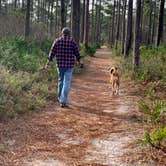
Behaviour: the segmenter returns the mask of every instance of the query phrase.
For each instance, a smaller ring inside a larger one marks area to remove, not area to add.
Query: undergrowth
[[[37,107],[45,105],[50,99],[54,99],[56,95],[56,74],[55,63],[52,63],[50,71],[43,70],[44,65],[52,42],[46,40],[45,43],[38,43],[34,41],[29,39],[25,39],[22,37],[15,37],[11,38],[2,38],[0,41],[0,118],[1,120],[7,117],[16,117],[19,113],[23,113],[28,111],[33,110]]]
[[[162,46],[161,44],[158,48],[151,46],[141,46],[140,49],[140,57],[139,68],[135,71],[133,71],[133,56],[131,51],[129,57],[124,57],[120,58],[120,61],[118,65],[119,65],[121,69],[122,75],[126,80],[126,78],[133,79],[142,83],[146,87],[142,88],[143,98],[138,102],[139,110],[142,114],[142,117],[143,123],[146,123],[147,129],[142,138],[142,142],[145,144],[151,145],[151,146],[161,150],[166,153],[166,102],[164,93],[166,90],[166,46],[164,43]],[[113,48],[113,54],[117,56],[118,55],[120,54],[120,50],[114,50]]]
[[[165,83],[166,81],[166,45],[161,45],[159,48],[142,46],[140,48],[140,62],[138,70],[134,73],[133,72],[132,59],[132,55],[129,55],[129,57],[123,58],[120,63],[120,65],[125,74],[126,77],[135,78],[133,79],[144,81],[149,81],[164,80]]]
[[[139,110],[142,113],[143,117],[143,121],[147,123],[147,129],[143,136],[142,140],[143,144],[148,144],[157,149],[159,149],[166,153],[166,101],[164,100],[158,99],[157,94],[155,93],[150,89],[151,90],[147,91],[145,99],[141,100],[138,102]]]

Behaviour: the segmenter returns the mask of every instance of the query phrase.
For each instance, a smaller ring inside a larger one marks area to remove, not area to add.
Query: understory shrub
[[[85,55],[93,56],[95,54],[96,50],[96,49],[100,48],[100,45],[97,43],[95,43],[88,45],[87,49],[84,44],[81,43],[80,46],[80,52],[81,56],[87,56]]]
[[[165,153],[166,151],[166,101],[164,100],[154,100],[154,99],[153,95],[152,97],[146,98],[146,102],[145,100],[141,100],[138,102],[139,106],[139,110],[143,113],[143,117],[144,121],[146,121],[148,125],[147,127],[147,131],[145,132],[143,136],[142,141],[144,144],[148,144],[155,148],[163,150]]]
[[[52,45],[47,44],[52,42],[46,40],[45,44],[38,43],[35,41],[29,39],[25,39],[22,37],[13,37],[11,38],[6,38],[0,39],[0,119],[3,119],[5,117],[13,117],[19,113],[25,112],[29,110],[33,110],[37,107],[43,105],[50,100],[54,100],[56,96],[56,74],[55,63],[51,63],[50,70],[46,72],[43,68],[47,59],[48,51]]]
[[[140,64],[138,70],[134,73],[133,74],[132,61],[132,56],[127,57],[121,60],[120,65],[125,74],[127,73],[128,76],[132,78],[134,77],[134,78],[139,80],[146,81],[162,80],[166,81],[166,45],[162,45],[158,48],[148,47],[142,46],[140,49]]]

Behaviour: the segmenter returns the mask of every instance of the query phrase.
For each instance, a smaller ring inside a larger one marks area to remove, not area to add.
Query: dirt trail
[[[11,121],[6,124],[0,124],[0,165],[15,166],[86,166],[90,165],[97,166],[118,166],[139,165],[139,161],[134,164],[129,164],[133,158],[133,154],[137,151],[138,146],[137,143],[139,135],[142,133],[142,129],[136,116],[137,112],[136,103],[137,97],[133,95],[130,90],[134,86],[130,81],[130,83],[122,81],[120,87],[120,96],[111,96],[111,89],[109,83],[109,76],[107,70],[108,66],[112,63],[108,55],[112,53],[106,48],[104,47],[96,52],[95,57],[90,58],[88,63],[85,65],[85,69],[81,75],[74,74],[69,100],[70,109],[62,109],[56,103],[42,111],[34,113],[30,116],[25,115],[20,118]]]

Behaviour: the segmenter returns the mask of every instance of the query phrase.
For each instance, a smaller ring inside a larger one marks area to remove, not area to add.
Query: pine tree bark
[[[94,42],[94,8],[95,0],[92,0],[92,14],[91,27],[91,41]]]
[[[64,29],[62,28],[66,27],[65,13],[65,0],[61,0],[61,29]]]
[[[160,44],[162,40],[163,32],[163,27],[164,13],[164,6],[165,0],[160,0],[160,7],[158,21],[158,26],[157,33],[156,44],[157,48]]]
[[[153,20],[152,33],[152,37],[151,42],[154,43],[155,34],[156,20],[156,7],[157,9],[156,1],[154,1],[153,4]]]
[[[123,0],[123,16],[122,29],[122,44],[121,49],[122,47],[121,53],[124,54],[124,49],[125,37],[126,23],[125,25],[126,21],[126,17],[125,19],[126,13],[126,8],[127,0]]]
[[[84,38],[83,42],[86,48],[88,47],[88,39],[89,25],[89,0],[85,0],[85,12],[84,27]]]
[[[71,29],[72,35],[78,44],[79,44],[79,41],[80,37],[79,39],[80,33],[80,0],[72,0],[72,25]]]
[[[141,10],[141,0],[137,0],[136,5],[136,17],[135,21],[134,36],[134,40],[133,55],[133,65],[134,71],[139,65],[139,54],[140,40],[140,36],[141,38],[140,33],[141,28],[140,26]]]
[[[118,42],[119,38],[119,34],[120,24],[120,10],[121,4],[121,0],[118,1],[120,2],[117,1],[118,10],[117,17],[117,21],[116,34],[115,41],[116,39],[115,44],[115,48],[117,49]]]
[[[23,0],[22,1],[22,9],[24,9],[25,5],[25,1]]]
[[[1,0],[0,1],[0,12],[1,14],[2,6]]]
[[[101,22],[101,0],[99,0],[99,4],[97,8],[97,21],[96,28],[97,26],[96,33],[96,38],[97,42],[101,43],[100,42],[101,38],[100,30]]]
[[[55,32],[57,35],[58,29],[58,0],[56,0],[56,6],[55,19]]]
[[[94,31],[95,32],[94,37],[94,39],[97,43],[97,31],[98,17],[98,0],[96,0],[95,7],[95,22],[94,20],[95,24]]]
[[[133,0],[129,0],[128,4],[128,8],[127,23],[126,36],[125,41],[125,45],[124,56],[128,56],[129,55],[129,51],[131,47],[132,37],[132,21],[133,7]]]
[[[81,42],[83,42],[84,36],[84,28],[85,14],[85,0],[83,0],[82,9],[82,17],[81,30]]]
[[[111,44],[113,47],[114,43],[114,38],[115,24],[115,11],[116,5],[116,1],[114,0],[114,3],[112,13],[112,27],[111,32],[112,30],[111,35]]]
[[[150,8],[149,13],[149,19],[148,32],[147,45],[151,44],[151,40],[152,28],[152,10],[153,12],[152,6],[153,8],[152,0],[150,0],[149,3],[149,10]]]
[[[141,39],[142,41],[143,29],[144,29],[143,24],[143,20],[144,6],[144,0],[142,0],[141,9]]]
[[[51,0],[51,9],[50,13],[51,11],[50,16],[50,34],[53,34],[53,21],[54,17],[53,12],[54,4],[54,0]]]
[[[14,0],[14,9],[18,8],[17,7],[17,0]]]
[[[26,7],[26,12],[25,25],[25,37],[28,37],[30,33],[30,9],[31,5],[30,4],[30,0],[27,0]]]

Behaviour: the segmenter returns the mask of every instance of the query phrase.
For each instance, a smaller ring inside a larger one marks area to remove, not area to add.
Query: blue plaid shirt
[[[56,61],[58,69],[59,68],[73,68],[75,63],[75,59],[77,59],[79,62],[80,56],[80,55],[77,44],[73,38],[69,36],[64,36],[57,38],[54,42],[52,46],[48,57],[49,61],[53,61],[54,56],[56,56]]]

